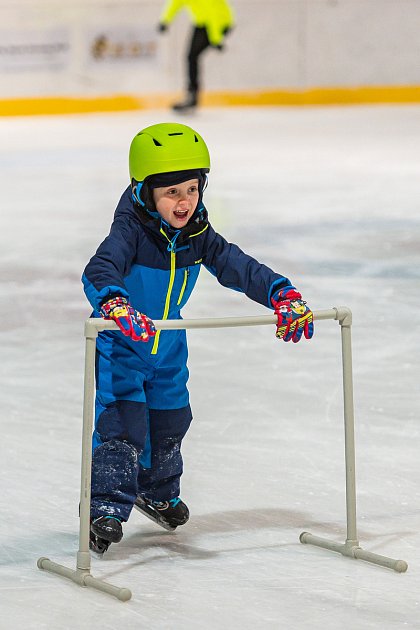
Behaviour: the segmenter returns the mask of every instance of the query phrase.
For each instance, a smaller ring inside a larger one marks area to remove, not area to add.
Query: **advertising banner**
[[[58,28],[42,28],[30,30],[20,30],[16,29],[0,30],[0,72],[6,73],[25,72],[52,72],[61,71],[69,66],[71,50],[69,29],[65,27]]]

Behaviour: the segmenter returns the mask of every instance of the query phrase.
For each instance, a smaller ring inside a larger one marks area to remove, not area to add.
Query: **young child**
[[[122,522],[127,521],[134,506],[170,530],[187,522],[189,515],[188,507],[179,497],[183,464],[180,447],[192,419],[189,402],[186,335],[184,330],[155,331],[153,319],[181,319],[180,311],[189,298],[203,264],[225,286],[242,292],[256,302],[275,309],[278,319],[276,335],[286,341],[299,341],[303,333],[309,340],[313,333],[313,315],[288,279],[253,259],[214,231],[209,222],[202,198],[211,164],[207,147],[198,133],[183,124],[163,123],[148,127],[137,134],[131,143],[129,161],[131,184],[123,194],[116,210],[110,232],[86,267],[83,277],[85,292],[94,309],[93,316],[114,320],[121,330],[100,332],[97,339],[95,428],[93,441],[91,516],[91,548],[99,552],[105,551],[111,542],[119,542],[122,537]]]

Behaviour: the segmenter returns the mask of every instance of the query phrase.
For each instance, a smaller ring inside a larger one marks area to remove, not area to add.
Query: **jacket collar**
[[[201,233],[207,229],[208,225],[208,213],[202,202],[200,207],[196,210],[186,226],[178,230],[172,227],[160,217],[157,218],[153,216],[144,208],[139,205],[135,204],[134,208],[139,219],[143,226],[155,236],[168,243],[168,251],[176,252],[189,247],[189,239]]]

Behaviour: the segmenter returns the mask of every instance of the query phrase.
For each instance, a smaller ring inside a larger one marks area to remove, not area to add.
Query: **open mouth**
[[[177,210],[179,211],[174,211],[174,214],[176,218],[180,220],[185,219],[188,215],[188,209],[187,211],[183,211]]]

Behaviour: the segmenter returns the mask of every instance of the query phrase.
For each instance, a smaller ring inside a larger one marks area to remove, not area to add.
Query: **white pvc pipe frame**
[[[71,569],[43,557],[39,558],[37,564],[38,568],[69,578],[81,586],[88,586],[112,595],[123,601],[129,600],[133,593],[127,588],[120,588],[92,576],[90,572],[91,561],[89,547],[92,448],[93,413],[95,390],[95,362],[96,340],[98,332],[105,330],[118,330],[114,321],[91,318],[85,324],[86,349],[85,360],[84,390],[80,512],[79,549],[77,555],[76,570]],[[347,537],[343,544],[304,532],[300,536],[300,543],[310,544],[340,553],[345,556],[366,561],[404,573],[409,566],[402,560],[397,560],[363,550],[359,545],[356,522],[355,453],[353,391],[351,334],[352,314],[348,307],[335,307],[331,309],[314,312],[314,320],[338,320],[341,329],[344,406],[347,526]],[[234,327],[264,325],[274,325],[277,320],[275,315],[239,317],[180,320],[168,320],[154,321],[156,328],[162,330]]]

